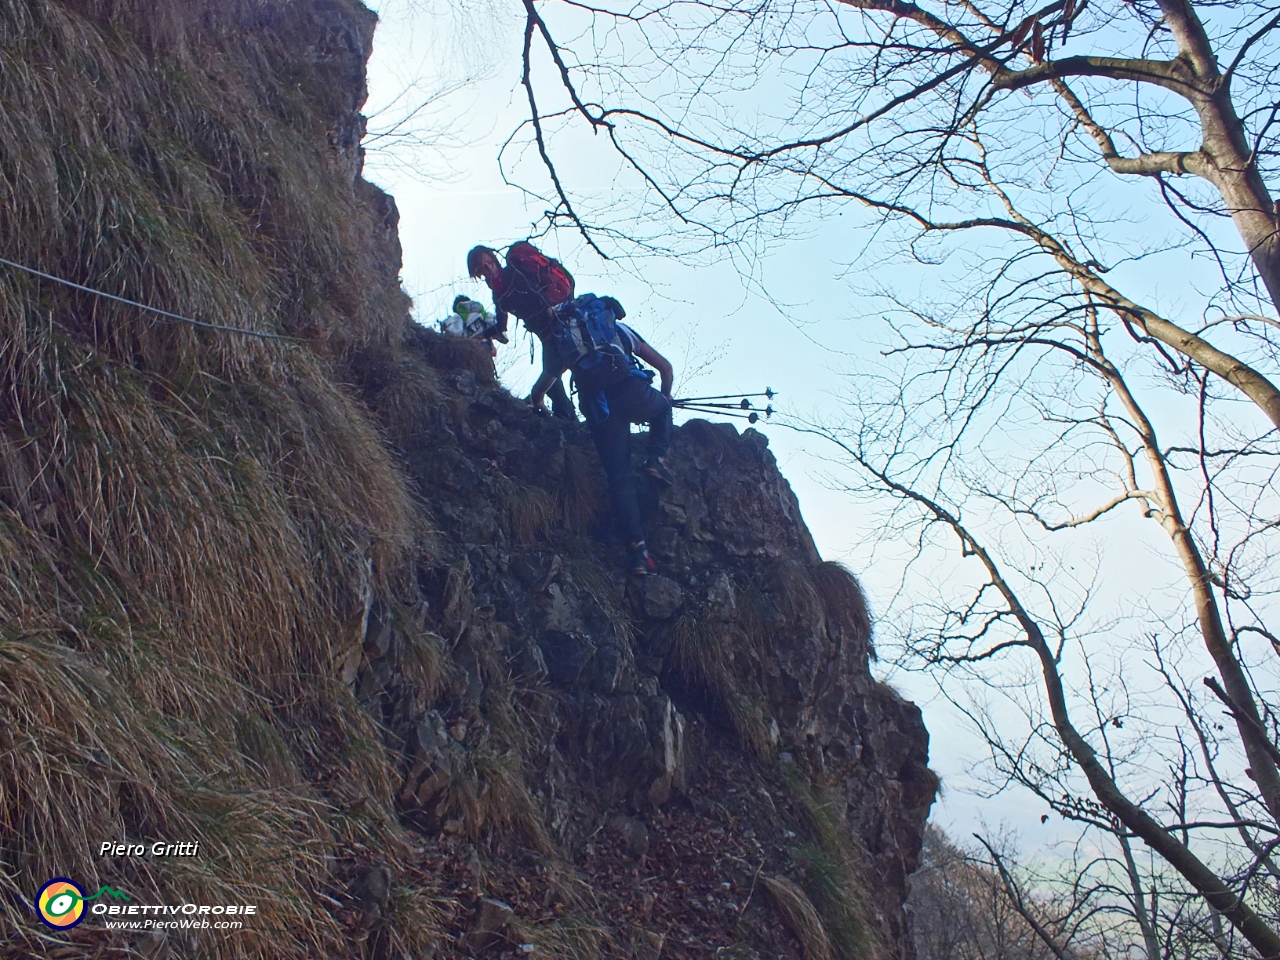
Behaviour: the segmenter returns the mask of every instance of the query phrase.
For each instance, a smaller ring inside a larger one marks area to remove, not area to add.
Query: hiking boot
[[[665,458],[657,457],[659,458],[651,458],[646,465],[645,472],[656,480],[662,487],[671,487],[675,480],[674,476],[667,466]]]
[[[500,343],[505,344],[509,344],[509,338],[504,331],[494,331],[491,335],[491,339],[495,340]]]
[[[653,558],[648,554],[644,540],[637,543],[629,544],[628,551],[632,574],[641,577],[657,574],[657,565]]]

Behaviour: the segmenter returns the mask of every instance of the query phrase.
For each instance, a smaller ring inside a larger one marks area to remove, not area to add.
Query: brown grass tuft
[[[724,707],[735,730],[749,748],[761,759],[772,758],[777,748],[777,727],[765,700],[755,687],[756,678],[749,675],[753,664],[762,664],[767,637],[761,620],[749,615],[743,603],[738,621],[722,621],[705,610],[683,615],[675,624],[671,652],[671,665],[687,678],[702,686]]]
[[[497,482],[499,499],[506,518],[507,527],[518,544],[529,545],[552,536],[559,524],[559,519],[556,501],[549,493],[537,486],[521,484],[505,477],[498,477]]]
[[[760,878],[770,900],[786,924],[803,946],[805,960],[832,960],[833,955],[828,937],[817,911],[802,889],[792,881],[779,877],[766,876]]]
[[[299,346],[204,331],[0,268],[0,694],[7,723],[0,732],[0,925],[30,931],[23,904],[50,875],[117,885],[150,902],[255,901],[272,924],[203,947],[219,958],[349,956],[348,935],[313,895],[357,846],[380,849],[394,863],[409,856],[391,802],[392,765],[377,728],[328,672],[370,594],[397,578],[410,537],[411,500],[368,411],[343,383],[360,381],[354,358],[394,352],[406,305],[369,238],[383,228],[353,187],[353,156],[324,148],[328,132],[350,122],[351,88],[373,21],[358,3],[338,0],[332,10],[350,16],[349,50],[308,18],[304,5],[202,0],[0,0],[0,210],[9,258],[186,316],[311,340]],[[201,861],[111,863],[91,855],[103,838],[201,841]]]
[[[454,821],[462,835],[472,839],[494,830],[514,832],[538,850],[547,851],[551,848],[543,827],[541,813],[533,799],[524,780],[522,759],[519,751],[513,749],[499,755],[483,748],[468,753],[463,770],[454,775],[435,802],[435,814],[443,822]]]
[[[520,929],[521,936],[536,945],[537,953],[565,960],[599,960],[620,955],[617,942],[610,929],[581,915],[569,914],[544,924],[527,926]]]
[[[409,339],[410,348],[424,359],[431,366],[442,371],[471,371],[480,383],[492,383],[497,379],[490,341],[446,336],[426,328],[417,328]]]
[[[795,627],[803,631],[816,631],[821,623],[824,612],[823,598],[815,581],[814,568],[807,563],[785,559],[774,564],[771,571],[774,582],[771,595],[781,599],[781,614]]]
[[[572,534],[582,533],[590,529],[601,515],[607,505],[601,471],[597,458],[585,454],[569,446],[565,450],[565,465],[559,493],[560,512],[566,529]]]
[[[854,574],[841,564],[828,561],[819,564],[813,579],[823,603],[828,633],[849,640],[866,649],[874,658],[874,651],[871,646],[871,623],[864,594]]]
[[[794,768],[788,768],[787,778],[792,791],[805,815],[804,833],[808,842],[797,851],[797,858],[804,866],[808,883],[836,960],[876,960],[884,955],[884,949],[866,914],[866,905],[870,900],[859,879],[866,875],[865,861],[843,814],[842,799],[834,799],[803,779]]]

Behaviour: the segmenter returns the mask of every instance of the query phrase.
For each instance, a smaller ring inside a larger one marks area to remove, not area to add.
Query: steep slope
[[[671,457],[676,487],[646,502],[651,544],[664,575],[630,582],[617,573],[624,558],[605,536],[601,479],[585,429],[536,416],[486,380],[486,352],[421,331],[410,334],[405,376],[374,399],[417,484],[434,529],[417,574],[424,601],[416,615],[428,629],[438,683],[434,707],[424,714],[397,682],[406,667],[393,656],[402,636],[366,643],[366,658],[351,677],[368,707],[408,746],[412,760],[399,794],[408,816],[426,835],[483,836],[490,820],[573,865],[599,896],[602,878],[630,867],[626,856],[605,856],[594,841],[604,826],[616,840],[665,863],[648,878],[610,884],[609,935],[636,944],[664,930],[653,910],[681,933],[664,955],[703,956],[701,950],[740,944],[749,956],[783,953],[760,876],[800,879],[839,946],[839,956],[871,956],[876,942],[891,956],[902,949],[901,904],[935,786],[918,711],[869,676],[870,627],[860,590],[847,570],[819,559],[795,500],[759,433],[694,420],[677,430]],[[527,865],[506,877],[510,845],[501,839],[473,848],[492,889],[539,905],[548,895]],[[437,365],[436,377],[424,377],[414,354]],[[692,924],[685,902],[700,906]]]
[[[551,956],[910,956],[900,909],[934,790],[919,713],[869,676],[870,626],[855,580],[817,556],[791,493],[758,434],[695,422],[679,430],[673,454],[678,486],[645,506],[664,577],[628,584],[605,531],[601,478],[585,429],[536,418],[496,385],[485,353],[406,324],[394,203],[359,178],[363,74],[374,18],[349,0],[0,0],[0,210],[6,259],[200,321],[289,339],[252,336],[188,324],[0,266],[0,877],[0,954],[18,956],[398,957],[518,953]],[[240,930],[108,931],[97,914],[64,932],[37,923],[30,898],[51,877],[71,877],[89,894],[108,884],[142,904],[256,904]],[[200,857],[99,855],[101,842],[200,842]]]

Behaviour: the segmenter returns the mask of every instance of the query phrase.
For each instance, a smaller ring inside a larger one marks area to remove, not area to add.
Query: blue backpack
[[[557,307],[556,314],[559,321],[551,336],[561,360],[571,369],[579,393],[590,393],[612,386],[639,370],[622,339],[616,324],[626,313],[613,297],[598,298],[593,294],[584,294]]]

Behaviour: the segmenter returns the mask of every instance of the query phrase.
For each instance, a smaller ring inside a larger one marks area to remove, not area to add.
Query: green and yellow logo
[[[86,897],[78,884],[68,878],[54,878],[42,886],[34,902],[42,922],[55,929],[68,929],[80,923],[84,916],[86,902],[107,894],[116,899],[130,899],[127,895],[108,886],[101,887],[95,894]]]

